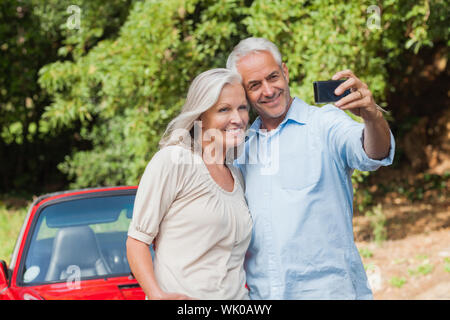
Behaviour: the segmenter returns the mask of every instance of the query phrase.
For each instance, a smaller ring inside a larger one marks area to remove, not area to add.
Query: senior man
[[[247,38],[238,44],[227,59],[227,68],[240,72],[249,103],[259,115],[250,128],[243,154],[234,163],[241,168],[246,184],[246,197],[253,220],[253,236],[244,262],[251,299],[373,299],[372,294],[359,253],[354,242],[352,221],[353,211],[353,190],[351,180],[353,169],[372,171],[392,163],[395,146],[393,136],[368,87],[349,70],[338,72],[331,79],[349,78],[335,90],[335,94],[339,95],[351,88],[351,93],[334,104],[328,104],[322,107],[311,106],[300,99],[290,95],[288,69],[275,45],[264,38]],[[342,110],[349,110],[363,119],[364,125],[353,120]]]

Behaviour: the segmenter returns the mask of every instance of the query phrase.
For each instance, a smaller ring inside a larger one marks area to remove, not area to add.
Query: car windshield
[[[59,282],[71,282],[86,279],[124,275],[128,275],[130,271],[126,255],[126,242],[128,227],[131,219],[135,195],[119,195],[117,196],[107,196],[65,201],[46,206],[40,213],[38,219],[26,257],[22,278],[24,284],[39,284]]]

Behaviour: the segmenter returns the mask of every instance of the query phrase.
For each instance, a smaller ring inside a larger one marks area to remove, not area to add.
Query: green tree
[[[190,81],[196,74],[214,66],[221,66],[231,46],[230,39],[237,40],[237,25],[232,21],[239,15],[240,7],[239,2],[227,1],[216,2],[180,1],[148,1],[134,3],[126,22],[120,30],[119,36],[102,40],[85,54],[75,57],[73,61],[56,62],[41,69],[40,84],[53,95],[54,101],[47,109],[44,116],[50,127],[66,126],[75,121],[81,121],[84,125],[80,135],[93,143],[92,150],[75,152],[59,167],[72,178],[76,178],[75,186],[126,184],[136,183],[145,165],[156,150],[160,136],[168,122],[180,108]]]
[[[61,139],[55,139],[50,142],[48,132],[40,126],[40,118],[46,105],[50,102],[48,96],[39,87],[37,83],[39,69],[44,65],[56,60],[56,52],[59,45],[60,37],[56,34],[46,34],[41,28],[41,23],[39,19],[33,12],[33,6],[31,1],[1,1],[0,6],[0,139],[0,157],[2,161],[0,168],[0,191],[8,191],[15,189],[26,189],[30,190],[30,186],[36,186],[42,183],[42,178],[48,171],[50,165],[54,166],[64,158],[55,156],[55,148],[61,148]],[[68,134],[67,129],[61,133],[65,138]]]
[[[377,2],[381,13],[379,28],[368,28],[368,21],[373,14],[367,11],[372,2],[347,2],[324,0],[257,0],[253,1],[235,0],[176,0],[156,1],[113,1],[103,6],[96,1],[77,1],[82,13],[80,30],[65,30],[63,45],[59,50],[61,60],[45,66],[40,72],[39,84],[53,97],[44,114],[45,124],[50,128],[66,127],[78,121],[81,125],[80,136],[93,144],[92,148],[84,151],[76,150],[58,167],[71,178],[77,187],[101,185],[136,184],[147,163],[157,148],[157,143],[167,123],[180,109],[190,82],[197,74],[207,69],[224,66],[228,53],[240,39],[251,35],[265,37],[278,44],[290,71],[291,92],[312,104],[313,89],[311,85],[314,80],[328,79],[338,70],[349,68],[369,84],[377,100],[383,105],[391,88],[387,84],[391,77],[388,71],[396,67],[406,54],[416,54],[422,49],[443,41],[448,42],[448,9],[443,1],[399,1],[387,0]],[[114,32],[106,32],[113,12],[120,17],[112,24]],[[125,5],[129,10],[116,10]]]
[[[118,32],[128,14],[129,1],[111,1],[112,7],[98,1],[69,1],[9,0],[0,2],[0,155],[2,162],[0,169],[0,191],[5,192],[17,191],[42,192],[53,183],[59,184],[65,180],[63,175],[56,170],[56,165],[64,160],[64,155],[70,153],[72,148],[80,149],[85,145],[78,134],[80,127],[79,121],[74,121],[57,130],[42,119],[44,108],[51,103],[48,93],[38,85],[38,72],[43,66],[56,61],[62,62],[81,55],[95,45],[103,37],[109,37]],[[66,9],[75,2],[84,8],[89,8],[91,25],[86,25],[85,32],[73,33],[65,25],[70,14]],[[106,26],[101,34],[95,27],[97,25]],[[100,18],[94,17],[100,13]]]

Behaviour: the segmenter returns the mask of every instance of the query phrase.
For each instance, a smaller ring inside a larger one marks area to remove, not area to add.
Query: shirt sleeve
[[[177,155],[180,152],[179,147],[166,147],[156,153],[147,166],[141,179],[138,188],[134,204],[133,215],[128,231],[128,236],[135,239],[150,245],[158,233],[159,226],[171,205],[176,198],[182,182],[184,164],[176,161]]]
[[[362,171],[375,171],[381,166],[387,166],[393,163],[395,151],[395,141],[392,133],[390,130],[390,151],[386,158],[379,160],[369,158],[363,147],[363,136],[364,124],[354,120],[342,110],[332,105],[327,105],[323,107],[325,112],[325,118],[329,124],[326,138],[330,149],[347,168],[356,169]]]

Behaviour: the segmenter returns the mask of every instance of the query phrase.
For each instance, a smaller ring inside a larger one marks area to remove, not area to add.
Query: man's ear
[[[288,84],[289,82],[289,75],[287,67],[285,63],[283,62],[281,67],[287,82]]]

